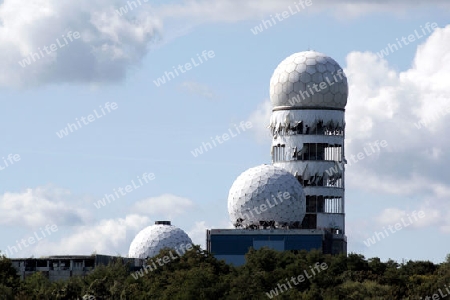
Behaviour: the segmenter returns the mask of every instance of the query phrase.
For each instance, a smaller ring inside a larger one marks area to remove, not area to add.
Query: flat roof
[[[94,259],[97,257],[117,257],[118,259],[118,256],[105,255],[99,254],[94,254],[90,255],[56,255],[48,256],[36,257],[16,258],[8,258],[8,259],[13,261],[22,260],[65,260],[70,259],[74,260],[79,259]],[[125,257],[121,257],[119,258],[123,258]]]
[[[222,234],[251,235],[275,235],[273,234],[282,235],[321,235],[325,234],[325,231],[321,229],[211,229],[207,231],[212,234],[218,234],[216,235]]]

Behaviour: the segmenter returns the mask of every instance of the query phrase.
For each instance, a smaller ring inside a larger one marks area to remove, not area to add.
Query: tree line
[[[450,294],[450,255],[444,263],[436,264],[429,261],[405,261],[401,263],[391,260],[383,262],[378,258],[366,258],[362,255],[354,253],[334,256],[323,254],[319,251],[287,251],[281,252],[265,248],[258,250],[251,249],[246,256],[246,264],[238,267],[232,266],[218,260],[198,246],[181,257],[139,277],[133,276],[129,266],[119,259],[106,266],[98,266],[86,277],[72,277],[66,281],[50,282],[42,273],[38,272],[21,281],[9,259],[3,256],[0,260],[0,299],[82,299],[86,300],[103,299],[165,299],[169,300],[204,299],[210,300],[223,299],[237,300],[242,299],[312,299],[316,300],[353,299],[442,299]],[[169,254],[169,249],[161,251],[157,257],[161,258]]]

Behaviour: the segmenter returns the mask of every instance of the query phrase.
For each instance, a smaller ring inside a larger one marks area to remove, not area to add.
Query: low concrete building
[[[109,263],[119,259],[125,263],[129,263],[131,271],[135,269],[135,260],[133,259],[111,256],[94,254],[96,255],[84,256],[71,255],[63,256],[53,256],[38,258],[12,258],[11,261],[13,266],[22,280],[32,275],[37,272],[41,272],[43,274],[51,281],[66,280],[73,276],[85,276],[95,268],[100,265],[108,265]]]

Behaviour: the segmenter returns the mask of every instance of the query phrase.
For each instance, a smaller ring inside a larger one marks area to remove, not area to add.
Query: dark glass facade
[[[233,230],[227,230],[224,232],[217,233],[216,230],[207,230],[207,248],[208,252],[212,253],[216,258],[225,260],[227,263],[231,263],[235,265],[240,265],[245,263],[245,255],[251,247],[258,249],[262,247],[266,247],[280,251],[291,250],[309,250],[317,249],[322,251],[324,242],[324,236],[322,233],[312,234],[290,234],[268,233],[263,233],[257,230],[251,231],[245,230],[246,234],[242,234],[243,230],[237,229],[234,234]]]

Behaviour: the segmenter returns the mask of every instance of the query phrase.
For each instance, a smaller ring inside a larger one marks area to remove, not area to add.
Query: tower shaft
[[[344,175],[345,167],[344,145],[345,131],[345,109],[312,107],[294,107],[280,106],[273,109],[270,124],[270,128],[273,139],[271,151],[272,163],[287,170],[295,176],[303,186],[306,197],[306,214],[301,227],[307,229],[324,229],[334,234],[345,234],[345,179]]]

